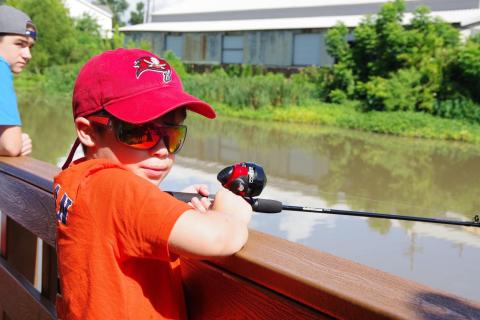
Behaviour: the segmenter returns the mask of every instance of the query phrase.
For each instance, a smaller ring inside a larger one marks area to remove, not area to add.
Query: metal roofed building
[[[341,21],[348,27],[352,28],[358,25],[367,14],[375,14],[387,0],[244,0],[235,2],[222,0],[171,0],[161,9],[154,12],[151,16],[151,22],[119,28],[128,38],[137,41],[142,39],[151,42],[153,51],[159,53],[170,50],[186,62],[198,64],[257,64],[275,67],[284,67],[314,65],[327,65],[333,63],[332,59],[327,53],[324,39],[326,31]],[[480,31],[480,0],[406,0],[405,24],[409,21],[415,8],[421,5],[426,5],[431,9],[432,14],[458,27],[464,36]]]

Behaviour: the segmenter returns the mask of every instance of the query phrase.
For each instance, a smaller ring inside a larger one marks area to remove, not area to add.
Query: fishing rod
[[[402,215],[381,213],[362,211],[346,210],[327,208],[316,208],[305,206],[301,206],[285,205],[281,202],[277,200],[258,198],[253,198],[260,195],[268,180],[262,167],[252,162],[243,162],[225,168],[218,173],[217,177],[218,181],[226,188],[234,193],[243,197],[252,206],[252,210],[256,212],[267,213],[279,213],[283,211],[291,211],[328,214],[375,218],[379,218],[431,223],[475,227],[480,227],[480,218],[477,214],[472,221],[465,221]],[[199,194],[178,192],[167,192],[182,201],[188,202],[194,197],[198,197]]]

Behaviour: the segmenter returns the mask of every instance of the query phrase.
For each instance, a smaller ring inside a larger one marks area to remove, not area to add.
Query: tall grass
[[[194,95],[213,103],[214,102],[228,105],[234,108],[249,107],[253,109],[257,109],[268,106],[286,106],[305,105],[310,103],[315,97],[316,86],[297,77],[288,78],[281,74],[268,73],[264,75],[255,75],[247,77],[235,76],[230,76],[221,68],[210,73],[198,74],[188,74],[184,79],[184,84],[187,91]]]

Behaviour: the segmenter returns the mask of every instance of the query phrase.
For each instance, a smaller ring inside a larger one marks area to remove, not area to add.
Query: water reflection
[[[268,177],[268,185],[261,197],[276,199],[286,204],[406,214],[471,220],[474,214],[480,213],[480,204],[478,182],[480,178],[480,151],[478,147],[465,144],[396,138],[314,126],[261,123],[221,119],[210,121],[194,116],[188,120],[189,136],[176,166],[162,187],[166,189],[177,190],[194,183],[206,182],[213,192],[220,187],[215,177],[221,168],[240,161],[255,161],[264,167]],[[480,278],[476,276],[480,262],[480,229],[398,221],[383,219],[373,219],[306,213],[284,212],[276,215],[255,214],[252,224],[253,228],[293,241],[473,299],[480,300]],[[34,141],[33,157],[55,164],[66,155],[74,138],[69,98],[38,97],[32,94],[20,96],[21,111],[26,131],[30,133]]]
[[[480,262],[480,234],[469,228],[379,219],[374,219],[318,214],[291,212],[284,212],[277,214],[269,214],[255,213],[251,224],[252,228],[293,241],[382,270],[440,289],[454,293],[471,299],[480,300],[480,279],[475,276]],[[213,193],[220,187],[215,174],[224,166],[217,163],[203,162],[196,159],[179,157],[176,165],[162,187],[168,190],[178,190],[193,183],[205,182]],[[285,203],[308,203],[316,207],[326,207],[326,201],[320,197],[308,194],[314,186],[275,178],[268,185],[263,193],[263,198],[281,199]],[[351,209],[347,204],[337,203],[332,206],[338,209]]]
[[[31,156],[40,160],[55,164],[57,159],[65,155],[68,151],[70,146],[73,142],[76,134],[73,125],[71,106],[71,97],[68,95],[58,95],[48,96],[29,91],[19,94],[19,104],[24,130],[29,134],[32,139],[33,145],[33,151]]]

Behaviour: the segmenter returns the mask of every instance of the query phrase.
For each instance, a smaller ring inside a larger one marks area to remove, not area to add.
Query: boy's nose
[[[28,61],[29,60],[32,58],[30,48],[28,47],[24,48],[23,47],[22,53],[22,57],[26,60]]]
[[[162,158],[166,157],[170,154],[169,153],[163,138],[159,140],[159,141],[156,145],[149,150],[150,155]]]

